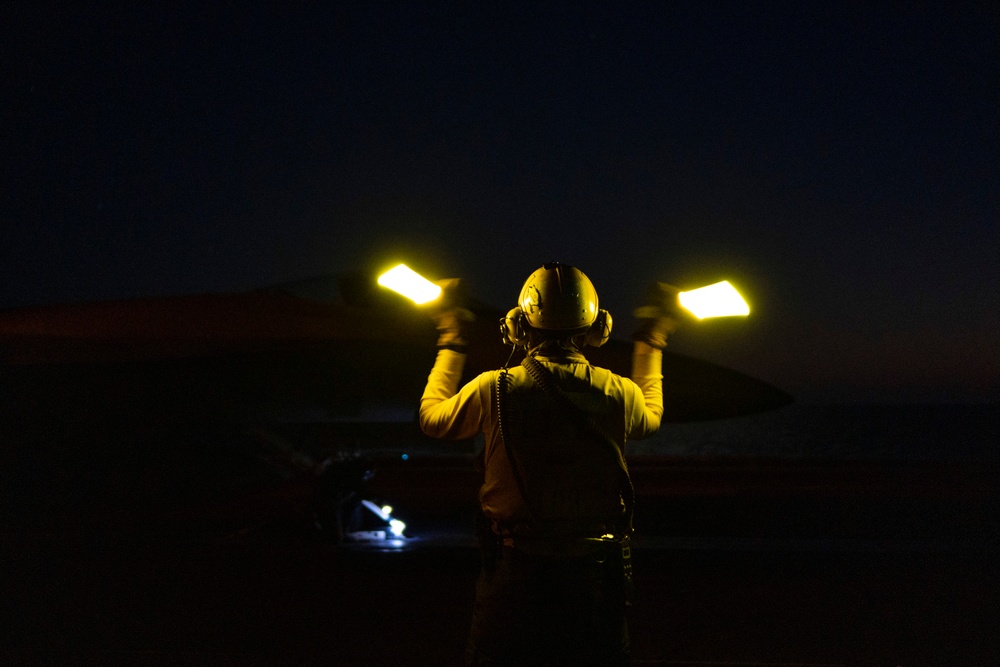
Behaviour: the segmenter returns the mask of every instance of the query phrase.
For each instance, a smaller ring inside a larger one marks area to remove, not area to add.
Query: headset
[[[523,347],[527,346],[530,326],[524,313],[520,306],[511,309],[500,322],[500,329],[504,344],[516,347]],[[594,347],[600,347],[609,341],[612,327],[612,318],[609,312],[600,308],[594,322],[590,326],[575,333],[571,330],[566,332],[566,336],[586,335],[585,344]]]

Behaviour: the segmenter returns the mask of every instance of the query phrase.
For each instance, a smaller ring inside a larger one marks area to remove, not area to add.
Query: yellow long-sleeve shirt
[[[581,416],[558,404],[535,383],[520,365],[507,371],[503,427],[537,518],[566,533],[589,533],[611,525],[622,512],[617,456],[606,442],[589,430]],[[518,488],[499,430],[497,394],[499,371],[485,372],[459,388],[466,355],[442,348],[431,371],[420,404],[420,427],[429,436],[459,440],[485,433],[485,479],[479,495],[484,513],[504,527],[526,524],[534,518]],[[642,439],[658,431],[663,413],[661,351],[638,341],[633,349],[632,380],[590,365],[581,353],[565,353],[557,357],[537,356],[577,407],[587,413],[623,447],[625,439]]]

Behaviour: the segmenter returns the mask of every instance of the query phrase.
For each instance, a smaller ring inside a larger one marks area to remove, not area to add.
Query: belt
[[[502,543],[504,547],[512,548],[525,553],[537,555],[562,556],[583,556],[597,553],[611,545],[619,545],[619,540],[611,536],[591,537],[568,537],[570,538],[526,536],[508,534],[502,537]]]

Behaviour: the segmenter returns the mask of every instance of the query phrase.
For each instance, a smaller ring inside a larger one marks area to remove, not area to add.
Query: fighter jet
[[[141,420],[283,421],[397,423],[414,421],[416,405],[435,353],[433,325],[425,313],[375,283],[371,275],[348,274],[240,293],[189,295],[19,309],[0,313],[0,357],[5,418]],[[720,366],[667,351],[664,360],[666,421],[704,420],[753,413],[787,404],[791,397],[771,385]],[[473,299],[469,308],[476,314],[467,367],[469,374],[500,367],[509,359],[510,349],[502,344],[498,324],[503,312]],[[631,343],[613,339],[607,346],[587,352],[592,362],[627,376],[630,366]]]
[[[0,430],[9,499],[23,522],[35,522],[58,497],[60,507],[101,504],[127,514],[128,508],[181,496],[204,508],[203,500],[291,488],[287,482],[307,480],[311,489],[292,492],[300,506],[310,505],[318,473],[342,461],[391,459],[389,477],[400,474],[399,458],[419,459],[421,452],[472,458],[476,443],[442,444],[423,437],[416,424],[417,404],[434,358],[436,331],[427,313],[377,284],[373,274],[358,271],[239,293],[198,294],[16,309],[0,313]],[[747,414],[783,406],[792,399],[779,389],[735,371],[668,351],[664,357],[666,421],[703,420]],[[467,371],[468,376],[509,363],[511,350],[502,343],[499,327],[502,311],[471,297],[467,306],[475,313]],[[631,342],[615,340],[587,354],[591,362],[627,376],[631,361]],[[473,489],[472,474],[458,486]]]

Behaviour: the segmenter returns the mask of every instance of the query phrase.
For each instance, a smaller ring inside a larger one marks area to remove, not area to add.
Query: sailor
[[[468,312],[449,300],[433,314],[439,331],[438,352],[420,403],[420,426],[427,435],[448,439],[469,439],[483,432],[485,439],[481,460],[484,478],[479,497],[484,527],[481,537],[484,554],[466,652],[468,665],[617,665],[629,663],[629,640],[625,613],[630,582],[629,538],[634,497],[624,458],[625,441],[652,436],[659,428],[663,412],[661,350],[680,323],[664,294],[657,292],[639,312],[641,325],[634,335],[631,379],[589,364],[582,351],[587,345],[601,346],[611,337],[612,317],[600,307],[595,286],[581,270],[566,264],[548,263],[532,273],[523,285],[516,305],[500,322],[505,342],[526,353],[522,365],[484,373],[459,388],[466,356]]]

